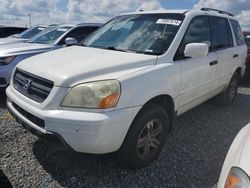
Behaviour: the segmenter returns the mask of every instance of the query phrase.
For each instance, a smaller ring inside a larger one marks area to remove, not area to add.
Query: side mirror
[[[69,46],[75,45],[79,42],[74,38],[69,38],[71,37],[65,39],[65,41],[66,45]]]
[[[208,44],[204,43],[189,43],[191,44],[187,44],[184,51],[184,55],[185,57],[196,58],[208,56],[207,55],[209,51],[209,47]]]

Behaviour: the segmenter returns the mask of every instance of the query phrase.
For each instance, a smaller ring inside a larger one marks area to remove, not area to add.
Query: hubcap
[[[146,160],[152,157],[159,148],[160,146],[160,142],[162,135],[162,124],[160,120],[155,119],[148,122],[146,124],[142,130],[138,138],[137,145],[137,153],[140,158],[144,160]]]

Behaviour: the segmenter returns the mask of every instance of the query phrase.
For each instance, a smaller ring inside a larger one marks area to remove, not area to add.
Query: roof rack
[[[216,9],[210,8],[201,8],[201,11],[213,11],[217,12],[221,14],[226,14],[230,16],[234,16],[234,15],[228,12]]]

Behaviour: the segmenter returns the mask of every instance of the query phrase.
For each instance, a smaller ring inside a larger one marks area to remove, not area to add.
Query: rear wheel
[[[141,168],[149,164],[155,160],[158,156],[164,143],[169,131],[169,120],[168,115],[164,109],[157,105],[149,105],[149,106],[142,110],[132,124],[130,129],[121,148],[119,152],[119,156],[125,166],[132,168]]]
[[[237,72],[235,72],[229,84],[224,92],[215,97],[215,101],[218,105],[223,106],[230,105],[234,100],[237,94],[238,89],[240,81],[240,74]]]

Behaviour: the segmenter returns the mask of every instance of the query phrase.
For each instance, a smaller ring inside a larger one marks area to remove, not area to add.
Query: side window
[[[18,28],[10,28],[9,31],[8,35],[9,33],[9,35],[18,34]]]
[[[210,31],[209,18],[206,16],[200,16],[195,18],[191,21],[191,22],[178,49],[174,59],[177,60],[183,59],[184,57],[184,51],[187,44],[194,43],[207,43],[209,46],[210,48],[211,44],[211,36]]]
[[[237,45],[240,46],[245,44],[244,39],[243,32],[242,34],[241,28],[239,24],[236,20],[230,20],[230,22],[232,26],[233,30],[236,40]]]
[[[63,38],[60,42],[59,45],[61,45],[65,44],[65,42],[66,38],[70,38],[68,37],[74,38],[79,42],[80,42],[84,39],[95,30],[98,28],[95,27],[80,27],[76,28],[71,31],[65,36]]]
[[[2,37],[7,37],[13,34],[14,34],[14,33],[12,28],[4,28],[3,30]]]
[[[211,17],[212,38],[212,46],[213,50],[223,49],[228,48],[233,46],[233,43],[232,36],[228,21],[227,19],[219,17]]]

